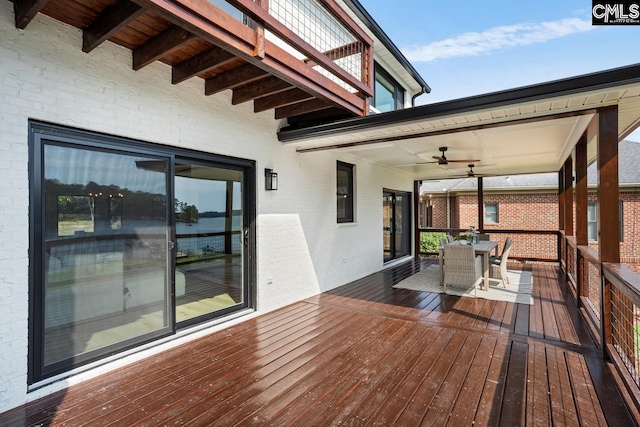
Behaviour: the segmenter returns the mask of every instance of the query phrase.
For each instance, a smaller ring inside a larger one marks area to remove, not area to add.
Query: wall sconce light
[[[278,174],[271,169],[269,169],[265,168],[265,189],[268,190],[277,190],[278,188]]]

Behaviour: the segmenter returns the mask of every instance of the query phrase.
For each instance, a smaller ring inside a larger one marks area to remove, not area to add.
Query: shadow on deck
[[[197,425],[402,425],[578,425],[634,425],[634,415],[627,408],[612,375],[582,321],[558,267],[551,264],[525,264],[534,275],[534,306],[397,289],[391,286],[432,263],[428,260],[413,260],[245,322],[152,357],[1,415],[0,425],[164,425],[178,423]]]

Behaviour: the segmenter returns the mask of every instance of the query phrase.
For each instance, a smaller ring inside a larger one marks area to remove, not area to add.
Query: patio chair
[[[489,262],[493,264],[494,263],[499,263],[507,248],[507,247],[512,245],[512,239],[508,236],[505,240],[501,254],[498,256],[491,256]],[[497,252],[497,247],[496,250]]]
[[[491,278],[493,278],[501,280],[504,287],[506,288],[506,284],[509,283],[507,271],[507,264],[509,255],[512,245],[512,241],[508,238],[505,243],[505,246],[502,253],[501,257],[490,264],[490,269],[489,273]]]
[[[475,256],[475,250],[473,246],[469,245],[461,245],[449,244],[445,246],[444,255],[444,286],[445,292],[447,286],[454,286],[473,287],[475,296],[477,296],[477,288],[483,279],[481,256]]]

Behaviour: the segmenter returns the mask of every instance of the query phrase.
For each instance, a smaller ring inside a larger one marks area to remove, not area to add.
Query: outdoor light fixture
[[[278,188],[278,174],[271,169],[269,169],[265,168],[265,189],[268,190],[277,190]]]

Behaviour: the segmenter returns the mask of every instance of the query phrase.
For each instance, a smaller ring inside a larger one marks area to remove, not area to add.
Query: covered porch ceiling
[[[640,125],[640,64],[630,66],[551,82],[355,119],[304,128],[283,128],[279,134],[280,141],[295,147],[298,152],[305,153],[328,150],[337,150],[397,170],[412,174],[416,180],[455,178],[465,176],[469,163],[474,163],[476,175],[508,175],[558,171],[600,108],[618,105],[618,139],[622,140]],[[433,156],[440,156],[439,147],[447,147],[446,156],[449,161],[447,165],[432,164]],[[590,162],[596,158],[595,141],[589,141],[588,155]],[[476,160],[472,162],[451,162],[451,160]]]

